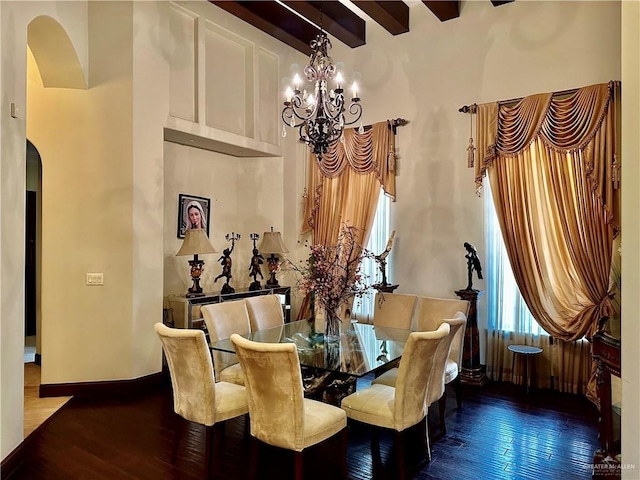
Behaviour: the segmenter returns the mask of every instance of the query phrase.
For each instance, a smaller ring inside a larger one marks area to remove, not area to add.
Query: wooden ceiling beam
[[[434,14],[443,22],[460,16],[459,8],[459,0],[423,0],[423,2],[429,9]]]
[[[491,2],[495,8],[496,7],[509,3],[511,3],[515,0],[491,0]]]
[[[405,33],[409,31],[409,9],[408,5],[401,1],[384,1],[362,0],[352,0],[352,3],[355,5],[393,35]]]
[[[354,48],[365,44],[366,28],[366,22],[348,8],[338,1],[303,1],[299,0],[289,1],[281,1],[290,8],[317,25],[322,27],[322,29],[350,47]]]
[[[309,44],[321,30],[303,20],[283,6],[273,1],[238,1],[208,0],[213,4],[217,6],[299,51],[307,55],[313,53]]]

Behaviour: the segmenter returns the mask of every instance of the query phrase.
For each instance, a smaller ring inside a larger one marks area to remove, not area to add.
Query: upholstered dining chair
[[[268,295],[262,295],[245,298],[250,321],[251,331],[263,330],[269,328],[283,325],[284,321],[283,309],[278,295],[272,294]]]
[[[229,338],[234,332],[241,335],[251,333],[250,320],[245,300],[236,300],[206,305],[201,308],[202,315],[209,334],[209,338],[213,342]],[[235,354],[213,350],[213,357],[214,366],[217,380],[244,385],[244,376]]]
[[[443,433],[446,433],[445,415],[446,397],[446,385],[453,377],[458,375],[457,364],[450,360],[451,351],[453,347],[453,343],[460,340],[459,333],[464,329],[466,322],[466,317],[459,311],[455,318],[447,319],[441,319],[439,326],[446,323],[450,326],[450,332],[446,339],[441,342],[439,349],[434,360],[432,372],[432,378],[429,383],[429,389],[427,397],[428,406],[437,400],[439,403],[439,414],[440,426]],[[395,386],[399,372],[398,368],[393,368],[375,379],[371,383],[378,383],[390,386]],[[400,363],[405,362],[404,357]]]
[[[408,330],[411,326],[412,320],[418,297],[416,295],[406,294],[380,293],[378,291],[375,296],[375,307],[373,319],[373,324],[376,326],[396,328]]]
[[[435,330],[443,319],[452,319],[456,318],[465,320],[465,324],[458,331],[453,339],[449,356],[447,361],[445,377],[445,385],[452,384],[455,392],[457,407],[461,408],[462,402],[460,375],[461,371],[467,318],[469,314],[470,302],[466,300],[428,297],[419,297],[412,329],[420,331],[428,331]],[[446,401],[446,390],[444,400],[440,399],[440,419],[444,419],[444,408]]]
[[[400,479],[405,479],[404,444],[404,434],[407,428],[419,425],[423,450],[426,458],[430,460],[430,451],[426,418],[428,409],[427,396],[429,389],[429,383],[439,347],[451,332],[448,323],[444,323],[434,332],[412,332],[409,336],[398,371],[395,387],[379,383],[372,383],[370,387],[357,391],[343,399],[341,405],[350,419],[395,431],[398,474]],[[376,432],[372,438],[377,438]]]
[[[206,479],[212,478],[213,473],[213,463],[219,463],[222,435],[221,422],[249,413],[245,387],[225,382],[215,382],[214,372],[211,357],[204,332],[200,330],[170,328],[159,322],[155,324],[155,330],[162,343],[170,373],[173,391],[174,411],[181,419],[176,430],[172,455],[172,462],[176,463],[179,444],[187,421],[204,425],[206,430],[205,449],[205,457]],[[214,456],[210,453],[214,449]]]
[[[295,480],[303,480],[303,450],[332,437],[341,432],[342,455],[341,459],[342,475],[346,477],[347,420],[345,412],[340,408],[314,400],[304,398],[302,379],[296,346],[292,343],[265,343],[253,342],[235,334],[230,336],[245,374],[249,407],[251,442],[250,455],[250,478],[255,478],[256,472],[259,441],[277,447],[294,451],[295,459]]]

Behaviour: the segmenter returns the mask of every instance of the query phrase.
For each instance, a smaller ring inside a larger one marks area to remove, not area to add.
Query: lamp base
[[[203,268],[205,261],[198,259],[196,254],[193,260],[189,260],[189,264],[191,267],[191,275],[193,284],[188,290],[186,296],[189,297],[200,296],[204,295],[202,287],[200,285],[200,278]]]
[[[268,288],[276,288],[280,287],[280,286],[276,278],[275,277],[275,273],[273,273],[265,285]]]

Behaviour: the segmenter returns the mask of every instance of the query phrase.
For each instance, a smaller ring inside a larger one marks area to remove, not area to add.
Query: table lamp
[[[185,237],[183,243],[176,256],[194,255],[193,259],[188,262],[191,267],[191,276],[194,284],[188,290],[186,296],[191,297],[204,295],[200,282],[200,278],[203,268],[205,262],[197,257],[200,254],[205,254],[216,253],[216,251],[210,242],[204,229],[190,229],[185,231]]]
[[[287,248],[284,244],[280,232],[274,232],[272,226],[270,232],[264,232],[259,251],[270,256],[267,259],[268,268],[270,276],[266,283],[266,287],[269,288],[280,287],[276,278],[276,272],[279,266],[279,258],[275,255],[289,252]]]

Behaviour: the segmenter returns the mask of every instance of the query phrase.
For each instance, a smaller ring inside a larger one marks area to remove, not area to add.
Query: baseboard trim
[[[165,376],[161,371],[147,376],[134,379],[109,381],[87,382],[52,384],[41,384],[39,388],[39,393],[40,397],[74,396],[121,396],[142,393],[152,387],[159,386],[165,381]]]

